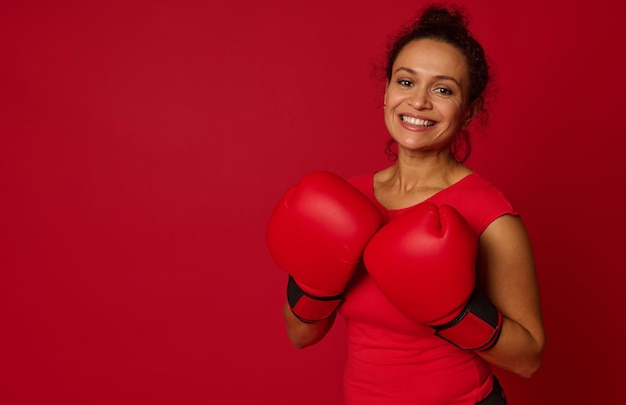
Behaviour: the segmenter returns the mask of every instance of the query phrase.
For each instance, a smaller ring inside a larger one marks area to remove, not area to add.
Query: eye
[[[435,89],[435,93],[437,93],[443,95],[451,95],[453,94],[452,90],[449,89],[444,87],[439,87]]]
[[[410,80],[404,79],[400,79],[396,82],[402,87],[412,87],[413,85],[413,84]]]

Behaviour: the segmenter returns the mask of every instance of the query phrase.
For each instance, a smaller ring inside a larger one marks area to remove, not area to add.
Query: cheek
[[[462,123],[467,114],[467,110],[463,108],[460,104],[456,103],[449,103],[441,106],[441,110],[448,118],[449,116],[449,121],[454,122],[452,123],[460,122]]]
[[[393,106],[396,106],[401,103],[406,96],[403,94],[399,92],[395,91],[389,91],[386,96],[386,100],[387,104],[389,104]]]

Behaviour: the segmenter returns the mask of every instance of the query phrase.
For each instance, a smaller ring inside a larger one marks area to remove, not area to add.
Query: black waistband
[[[477,405],[508,405],[505,397],[504,392],[497,378],[493,375],[493,388],[490,394],[484,399],[477,403]]]

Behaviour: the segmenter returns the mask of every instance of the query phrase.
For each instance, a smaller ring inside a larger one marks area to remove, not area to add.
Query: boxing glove
[[[346,180],[329,172],[319,171],[304,176],[298,184],[288,190],[271,213],[267,228],[267,241],[270,253],[276,264],[289,274],[287,296],[292,312],[303,321],[311,322],[327,318],[336,310],[342,299],[342,292],[362,258],[363,250],[372,236],[382,225],[383,219],[381,212],[368,198]]]
[[[484,350],[492,346],[498,338],[502,321],[500,313],[485,297],[475,293],[475,269],[477,250],[477,237],[465,220],[453,207],[446,205],[439,207],[432,203],[426,202],[416,206],[387,224],[371,240],[364,253],[364,262],[368,271],[386,297],[400,310],[414,320],[432,326],[436,335],[463,349],[470,350]]]

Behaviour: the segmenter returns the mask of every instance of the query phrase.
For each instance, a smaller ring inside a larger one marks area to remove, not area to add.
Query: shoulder
[[[365,194],[369,196],[373,191],[373,182],[374,172],[369,172],[367,173],[358,175],[347,178],[348,182],[349,182],[355,187]]]
[[[514,210],[513,206],[508,198],[501,189],[493,184],[488,180],[478,174],[474,173],[468,177],[468,186],[474,197],[477,204],[481,204],[485,203],[491,205],[507,210]]]
[[[444,193],[440,193],[441,203],[445,203],[453,206],[467,219],[478,236],[496,219],[504,215],[518,216],[518,214],[510,201],[501,190],[486,179],[477,173],[472,173],[453,185]]]

